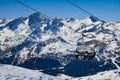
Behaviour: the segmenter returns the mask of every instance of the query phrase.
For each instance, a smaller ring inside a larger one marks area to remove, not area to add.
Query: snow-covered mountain
[[[116,69],[120,67],[120,24],[119,22],[113,23],[115,22],[107,22],[99,20],[92,16],[88,17],[84,20],[71,18],[64,19],[60,18],[57,17],[51,20],[38,13],[33,14],[26,17],[21,17],[16,19],[10,20],[0,20],[0,63],[12,64],[32,69],[32,67],[35,57],[38,57],[36,66],[38,70],[43,70],[43,72],[48,74],[55,75],[61,73],[71,76],[75,77],[84,76],[91,74],[94,74],[98,72],[112,69]],[[75,51],[78,46],[81,46],[83,40],[87,46],[90,46],[94,48],[97,52],[97,54],[94,60],[90,61],[79,61],[75,59],[75,55],[76,53]],[[81,33],[85,35],[86,36],[82,39]],[[60,68],[58,67],[64,67],[65,68]],[[53,72],[54,67],[56,67]],[[78,72],[80,71],[81,73]]]

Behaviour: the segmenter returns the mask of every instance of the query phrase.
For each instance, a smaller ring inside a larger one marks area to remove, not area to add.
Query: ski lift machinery
[[[86,58],[87,60],[92,59],[95,57],[96,53],[96,52],[93,48],[93,47],[88,46],[90,45],[85,45],[83,41],[83,37],[86,36],[81,32],[82,33],[77,32],[82,35],[82,43],[80,47],[79,45],[76,49],[76,53],[78,54],[75,54],[76,59],[83,60],[79,57],[82,55],[84,55],[84,53],[87,53],[87,56],[85,56],[90,58]],[[34,11],[41,14],[46,17],[50,19],[51,21],[52,19],[52,18],[43,13],[38,10],[37,10],[34,8],[30,6],[29,6],[22,2],[18,0],[15,0],[16,2]],[[102,20],[100,19],[94,15],[80,7],[72,2],[68,0],[64,0],[69,3],[75,7],[81,10],[87,14],[93,16],[99,20]],[[72,30],[73,30],[73,29],[72,28]]]

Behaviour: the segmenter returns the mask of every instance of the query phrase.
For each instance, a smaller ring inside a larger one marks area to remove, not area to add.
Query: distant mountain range
[[[60,74],[60,73],[75,77],[86,76],[92,74],[96,74],[97,72],[120,68],[120,22],[106,22],[98,19],[92,16],[87,17],[87,18],[82,20],[80,19],[69,18],[65,19],[59,18],[57,17],[53,19],[52,20],[45,17],[41,14],[39,13],[35,13],[26,17],[21,17],[16,19],[10,20],[4,19],[0,19],[0,63],[17,65],[23,67],[31,69],[33,69],[33,63],[36,57],[37,57],[37,63],[36,68],[47,74],[56,75]],[[79,61],[75,59],[76,49],[77,47],[82,45],[82,39],[81,35],[84,34],[83,40],[86,46],[90,46],[94,48],[97,53],[97,54],[94,60],[88,61]],[[65,68],[60,68],[58,67],[63,67]]]

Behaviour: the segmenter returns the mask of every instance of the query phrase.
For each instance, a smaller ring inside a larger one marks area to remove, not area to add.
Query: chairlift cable
[[[89,15],[90,15],[100,20],[100,19],[91,13],[82,8],[74,3],[68,0],[64,0],[66,1],[75,7],[81,10]],[[76,32],[80,34],[81,34],[82,38],[81,36],[82,40],[82,44],[83,43],[83,39],[85,35],[81,32]],[[72,30],[73,30],[73,29],[72,28]],[[74,29],[74,31],[75,31],[75,30]]]
[[[92,16],[100,20],[102,19],[100,19],[91,13],[77,5],[69,0],[64,0],[66,1],[75,7],[81,10],[87,14]]]
[[[30,9],[43,15],[44,16],[45,16],[50,19],[52,20],[52,18],[43,13],[36,9],[22,2],[18,0],[15,0],[16,2]]]

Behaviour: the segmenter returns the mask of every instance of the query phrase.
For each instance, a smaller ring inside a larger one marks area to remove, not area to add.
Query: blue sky
[[[56,17],[56,16],[64,18],[68,18],[70,17],[83,19],[90,15],[88,15],[82,11],[76,8],[68,3],[64,0],[21,0],[21,1],[46,14],[51,17]],[[76,4],[80,6],[82,8],[90,12],[95,15],[101,19],[102,19],[106,21],[120,21],[120,0],[69,0]],[[11,19],[16,18],[23,16],[26,16],[31,14],[35,12],[23,6],[16,2],[14,1],[16,0],[0,0],[0,18],[7,18]]]

